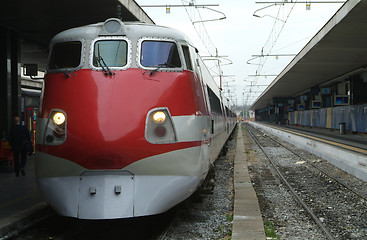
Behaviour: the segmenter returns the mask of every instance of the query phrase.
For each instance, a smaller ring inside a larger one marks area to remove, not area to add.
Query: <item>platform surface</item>
[[[42,199],[36,183],[35,170],[35,161],[34,156],[28,158],[25,169],[26,175],[17,177],[16,176],[12,167],[6,162],[0,162],[0,239],[12,232],[21,230],[24,226],[28,225],[32,222],[41,219],[39,215],[40,213],[45,214],[45,211],[49,211],[49,207]]]

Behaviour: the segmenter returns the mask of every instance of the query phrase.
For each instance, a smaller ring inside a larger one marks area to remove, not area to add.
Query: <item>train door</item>
[[[200,109],[202,116],[203,121],[202,122],[202,141],[207,144],[203,144],[201,148],[202,150],[200,159],[203,159],[202,165],[206,164],[207,169],[209,169],[210,163],[210,158],[209,149],[211,141],[210,122],[210,114],[208,104],[208,99],[205,87],[206,86],[205,81],[203,78],[203,74],[201,68],[200,61],[200,57],[198,54],[198,50],[190,44],[188,49],[192,64],[192,68],[194,72],[195,79],[199,86],[197,90],[200,94],[200,105]]]
[[[212,136],[214,133],[214,120],[211,111],[207,89],[207,83],[208,79],[205,79],[209,77],[210,77],[210,73],[208,76],[208,72],[203,62],[198,53],[197,49],[190,46],[190,53],[192,54],[194,61],[194,70],[197,75],[200,79],[202,89],[201,89],[205,106],[205,115],[208,115],[207,120],[205,124],[206,134],[205,139],[206,137],[209,141],[209,146],[211,141]]]
[[[35,141],[36,123],[38,111],[38,108],[32,107],[27,107],[26,110],[27,110],[26,117],[26,124],[31,136],[32,143],[35,150]]]
[[[191,57],[192,55],[193,65],[193,69],[195,73],[195,75],[198,79],[199,83],[200,81],[202,95],[206,110],[205,109],[205,113],[207,113],[209,112],[207,95],[205,89],[205,79],[204,81],[202,70],[201,71],[200,57],[198,54],[198,50],[190,45],[189,47],[190,53]]]

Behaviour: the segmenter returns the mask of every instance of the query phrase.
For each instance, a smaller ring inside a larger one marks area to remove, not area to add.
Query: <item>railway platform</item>
[[[234,167],[234,190],[235,194],[233,223],[232,232],[232,239],[244,240],[249,239],[253,240],[260,239],[266,239],[263,222],[256,194],[253,188],[247,167],[247,157],[245,153],[245,148],[241,126],[238,126],[238,132],[236,152]]]
[[[37,221],[39,221],[52,214],[52,210],[48,206],[48,204],[43,201],[36,185],[35,168],[35,164],[34,155],[28,159],[26,167],[26,175],[17,177],[15,175],[12,166],[7,163],[2,162],[0,166],[0,239],[6,239]]]
[[[295,131],[300,132],[306,133],[312,136],[318,137],[335,142],[351,146],[358,148],[367,150],[367,133],[360,133],[348,131],[341,131],[345,133],[341,133],[340,129],[333,129],[314,127],[305,126],[297,125],[273,125],[275,126]]]
[[[297,126],[282,126],[259,122],[251,122],[255,127],[260,128],[296,146],[312,153],[328,161],[339,168],[367,182],[367,134],[355,134],[351,133],[341,134],[339,131],[335,130]]]

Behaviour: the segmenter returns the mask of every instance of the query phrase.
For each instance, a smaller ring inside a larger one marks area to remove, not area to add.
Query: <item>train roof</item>
[[[187,42],[192,45],[193,45],[191,41],[185,34],[178,30],[169,27],[161,26],[139,22],[123,22],[118,19],[108,19],[104,22],[102,22],[74,28],[63,31],[54,36],[51,41],[51,46],[54,42],[58,42],[65,41],[71,39],[75,39],[79,38],[87,40],[92,40],[101,35],[101,32],[109,21],[116,21],[120,23],[127,38],[132,39],[138,39],[144,37],[166,38],[173,39],[177,41],[183,41]],[[110,33],[106,35],[116,36],[116,34]]]

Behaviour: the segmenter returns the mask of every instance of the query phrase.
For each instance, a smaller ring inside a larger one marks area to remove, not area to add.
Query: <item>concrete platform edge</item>
[[[256,194],[253,188],[247,168],[247,158],[245,152],[245,147],[242,132],[241,125],[239,125],[236,153],[234,164],[234,189],[235,195],[232,234],[232,239],[239,239],[243,240],[248,239],[254,240],[255,239],[266,239],[263,222]]]
[[[15,236],[20,232],[25,230],[37,223],[53,215],[54,213],[46,202],[41,202],[36,205],[7,217],[0,220],[0,240],[8,239]]]

